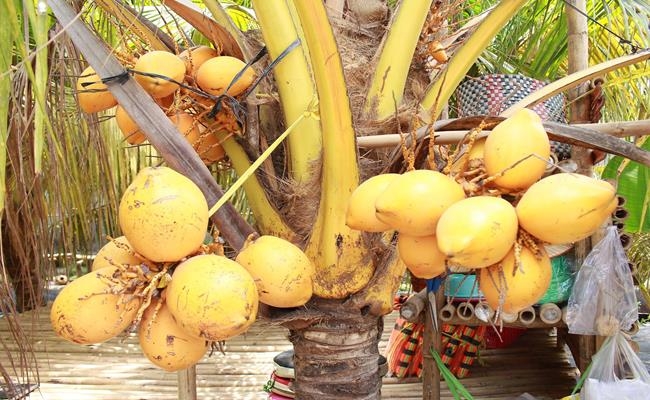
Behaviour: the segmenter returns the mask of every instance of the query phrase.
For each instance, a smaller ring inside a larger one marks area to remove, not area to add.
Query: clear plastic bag
[[[619,332],[607,339],[599,351],[594,355],[592,363],[580,394],[580,399],[585,400],[637,400],[650,398],[650,375],[642,361],[627,342],[625,334]]]
[[[568,301],[566,321],[570,333],[576,334],[610,336],[621,330],[627,331],[638,318],[638,307],[632,275],[628,265],[628,259],[622,246],[616,227],[611,226],[607,228],[606,236],[596,245],[588,255],[577,274],[571,295]]]

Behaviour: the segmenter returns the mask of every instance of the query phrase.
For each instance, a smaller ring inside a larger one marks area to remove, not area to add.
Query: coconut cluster
[[[314,266],[300,248],[282,238],[263,236],[249,240],[235,260],[225,257],[222,246],[214,242],[205,244],[209,220],[208,204],[199,188],[188,178],[166,167],[149,167],[140,171],[123,194],[119,208],[119,225],[124,235],[111,240],[98,251],[89,273],[74,280],[62,290],[53,303],[50,316],[54,331],[61,337],[77,344],[91,344],[103,342],[131,329],[137,331],[141,349],[152,363],[168,371],[184,369],[198,362],[206,353],[212,343],[224,341],[247,331],[256,319],[259,302],[278,307],[297,307],[303,305],[312,297]]]
[[[550,143],[539,116],[526,108],[497,125],[485,140],[471,141],[462,157],[450,161],[445,173],[426,169],[408,171],[402,174],[380,174],[365,181],[351,194],[346,223],[351,228],[371,232],[398,231],[397,248],[400,257],[414,276],[427,279],[443,275],[451,266],[474,270],[479,277],[480,288],[490,306],[508,313],[515,313],[536,303],[548,289],[551,279],[551,262],[545,250],[544,244],[569,244],[590,236],[605,222],[617,205],[616,189],[607,182],[582,175],[562,172],[544,177],[550,154]]]
[[[214,119],[203,118],[214,106],[219,96],[228,96],[233,99],[240,95],[251,85],[255,78],[255,72],[242,61],[234,57],[220,55],[218,51],[208,46],[197,46],[186,50],[177,55],[170,52],[158,50],[147,52],[134,61],[132,68],[134,78],[162,109],[176,128],[192,146],[206,164],[212,164],[224,158],[225,153],[215,132],[232,132],[239,128],[227,101]],[[79,106],[84,112],[93,113],[115,108],[115,121],[126,142],[131,145],[139,145],[145,143],[147,139],[141,127],[137,125],[124,107],[120,105],[91,66],[82,72],[77,82],[77,95]]]

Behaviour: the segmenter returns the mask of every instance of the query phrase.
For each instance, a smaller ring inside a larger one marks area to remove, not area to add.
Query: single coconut
[[[141,170],[124,192],[119,205],[119,223],[123,233],[137,253],[154,262],[171,262],[183,259],[198,249],[204,241],[209,218],[207,202],[202,192],[190,179],[167,167],[148,167]]]
[[[93,68],[88,66],[81,74],[77,81],[76,86],[78,104],[82,110],[87,113],[93,113],[103,111],[111,108],[117,105],[117,101],[107,87],[96,73]]]
[[[497,125],[488,136],[485,143],[483,156],[486,172],[491,176],[497,176],[493,183],[502,188],[513,191],[524,190],[542,177],[546,169],[550,154],[550,142],[540,117],[533,111],[528,109],[522,109]]]
[[[185,62],[174,54],[169,52],[156,50],[143,54],[136,62],[133,68],[135,80],[142,86],[145,91],[155,98],[160,98],[168,96],[177,90],[180,86],[175,82],[183,82],[186,72]]]
[[[455,202],[465,198],[465,194],[461,186],[451,178],[439,172],[430,170],[413,170],[405,173],[392,180],[386,188],[377,198],[375,202],[376,217],[380,221],[404,234],[412,236],[429,236],[435,234],[438,220],[444,211]]]
[[[445,254],[451,263],[470,268],[480,268],[489,266],[499,261],[510,251],[517,237],[518,227],[517,215],[513,206],[507,201],[499,197],[483,196],[476,196],[461,200],[453,204],[443,213],[438,222],[436,234],[440,251]]]
[[[353,192],[349,200],[346,217],[346,223],[350,228],[369,232],[382,232],[392,229],[389,225],[379,220],[376,215],[374,205],[378,196],[382,193],[393,180],[401,175],[398,174],[388,173],[374,176],[361,183]]]
[[[245,332],[255,321],[257,314],[259,297],[255,282],[248,271],[238,263],[223,256],[208,254],[191,257],[177,266],[166,289],[166,303],[179,326],[191,335],[209,341],[224,341]]]
[[[268,235],[264,235],[247,244],[236,257],[236,261],[244,267],[252,276],[257,286],[260,301],[268,305],[282,308],[303,306],[312,296],[315,268],[311,261],[299,247],[284,239]]]
[[[605,181],[579,174],[565,173],[559,173],[544,178],[532,185],[524,194],[516,206],[516,211],[521,227],[534,236],[550,244],[560,244],[576,242],[591,235],[601,226],[605,223],[617,206],[618,202],[615,188]]]
[[[92,344],[104,342],[116,336],[125,330],[133,321],[141,304],[141,298],[124,294],[120,294],[116,287],[115,278],[120,272],[117,267],[110,266],[91,272],[76,279],[64,287],[54,300],[50,313],[51,324],[55,333],[64,339],[79,344]]]
[[[205,339],[194,337],[183,330],[176,322],[165,303],[159,306],[161,299],[155,299],[145,311],[139,325],[138,336],[140,346],[144,354],[154,365],[171,372],[187,369],[201,360],[208,350],[208,343]]]

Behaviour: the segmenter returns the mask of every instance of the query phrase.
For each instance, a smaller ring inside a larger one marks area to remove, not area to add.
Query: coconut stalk
[[[377,62],[366,98],[366,102],[364,106],[364,112],[368,115],[374,116],[377,120],[383,120],[393,115],[402,102],[405,87],[410,65],[424,24],[433,0],[413,0],[401,2],[393,17],[388,33],[379,49]]]
[[[641,121],[633,122],[629,124],[620,122],[609,125],[603,124],[603,129],[599,129],[602,124],[581,124],[571,125],[548,121],[542,123],[550,139],[557,141],[574,145],[587,147],[623,157],[650,167],[650,152],[632,143],[605,133],[621,134],[625,132],[629,133],[633,132],[640,136],[647,133],[648,123]],[[486,128],[482,133],[490,132],[490,128],[502,121],[504,117],[476,116],[455,119],[439,120],[431,125],[436,133],[436,143],[451,144],[457,143],[465,137],[468,132],[482,122],[486,124]],[[369,136],[358,139],[360,146],[377,147],[389,146],[399,143],[399,135],[394,134],[375,136]],[[427,127],[423,127],[413,133],[417,141],[426,138],[428,131]],[[407,136],[406,144],[411,145],[411,138]]]
[[[309,55],[304,52],[305,47],[302,46],[288,53],[276,66],[273,71],[284,115],[285,126],[290,125],[309,109],[309,104],[317,97],[308,60]],[[291,12],[286,1],[282,0],[255,0],[253,5],[267,48],[272,59],[276,59],[286,48],[299,38],[299,34],[293,22]],[[300,130],[299,134],[289,135],[288,140],[290,167],[290,176],[298,184],[305,184],[311,181],[321,154],[321,127],[319,121],[313,118],[305,118],[296,128]]]
[[[285,222],[275,208],[268,199],[268,195],[256,175],[252,175],[245,180],[242,186],[246,194],[248,204],[255,218],[257,229],[265,234],[281,237],[293,242],[297,241],[295,233]],[[216,132],[220,142],[238,176],[242,177],[251,166],[251,163],[245,151],[232,135],[225,134],[224,132]]]
[[[571,127],[589,129],[607,135],[621,138],[647,135],[650,131],[650,120],[643,120],[639,121],[622,121],[606,123],[592,124],[576,124]],[[400,146],[401,139],[399,134],[381,134],[379,135],[370,135],[356,138],[359,148],[372,149]],[[463,140],[471,128],[461,130],[436,130],[436,144],[456,144]],[[419,141],[426,136],[427,132],[426,128],[416,130],[416,136]],[[487,136],[492,130],[484,128],[478,136],[479,138]]]
[[[423,99],[420,104],[422,118],[427,124],[436,120],[443,109],[442,105],[446,104],[449,99],[470,68],[495,36],[526,2],[522,0],[506,0],[500,2],[480,24],[465,43],[456,51],[447,64],[444,70],[427,90]]]
[[[571,124],[578,124],[589,123],[589,109],[577,105],[589,100],[582,100],[587,96],[583,96],[589,89],[585,85],[591,80],[604,75],[609,72],[650,59],[650,49],[632,54],[623,56],[589,67],[573,70],[569,75],[548,84],[525,97],[502,112],[501,116],[508,117],[520,109],[532,107],[552,97],[569,89],[571,100],[571,116],[576,115],[576,120],[571,120]],[[572,50],[569,54],[573,54]]]
[[[211,25],[218,30],[223,30],[231,37],[230,45],[233,51],[237,48],[239,48],[241,52],[240,58],[247,60],[252,58],[253,55],[250,51],[241,32],[234,23],[226,11],[217,0],[204,0],[203,3],[210,12],[214,21]],[[191,6],[193,4],[185,0],[179,0]],[[213,43],[222,43],[222,39],[218,41],[213,41]],[[228,44],[227,40],[224,44]],[[233,56],[237,56],[233,52]]]
[[[314,285],[314,293],[320,297],[340,299],[358,291],[366,285],[374,269],[366,254],[368,250],[363,246],[364,240],[360,231],[350,229],[344,222],[349,198],[353,190],[358,186],[359,175],[355,132],[352,123],[352,116],[340,58],[334,36],[323,4],[308,4],[302,1],[294,1],[314,69],[314,77],[319,95],[319,113],[323,136],[323,147],[320,203],[314,227],[305,252],[316,264],[316,275]]]

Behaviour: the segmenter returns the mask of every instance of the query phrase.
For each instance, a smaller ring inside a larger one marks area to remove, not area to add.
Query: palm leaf
[[[624,159],[620,157],[614,157],[607,165],[603,173],[604,179],[613,179],[618,182],[617,193],[626,199],[625,208],[629,214],[624,226],[626,231],[635,233],[650,232],[650,185],[650,168],[635,162],[628,162]],[[646,135],[640,147],[643,149],[650,150],[650,141]]]

